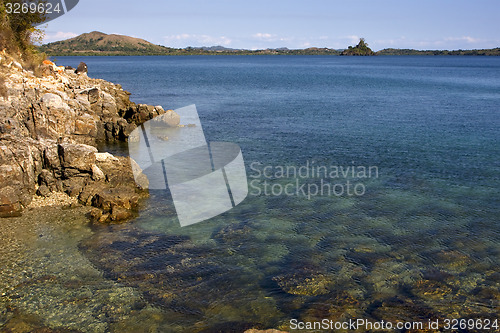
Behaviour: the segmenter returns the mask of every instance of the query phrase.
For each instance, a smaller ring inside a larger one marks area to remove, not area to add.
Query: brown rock
[[[22,209],[20,202],[20,199],[17,192],[11,186],[7,186],[0,189],[0,217],[5,217],[18,216]]]
[[[90,172],[92,171],[92,165],[95,164],[95,153],[99,151],[94,147],[88,145],[80,144],[63,143],[58,145],[58,152],[60,157],[61,165],[65,168],[69,168]]]
[[[40,185],[38,189],[37,190],[36,194],[43,197],[47,197],[49,196],[51,192],[49,188],[45,185]]]
[[[47,147],[43,150],[43,158],[44,166],[48,169],[58,169],[61,167],[61,163],[59,157],[58,149],[57,145],[54,144]]]
[[[111,221],[123,221],[131,218],[133,215],[132,211],[128,209],[123,208],[116,206],[114,206],[111,211],[110,217],[109,217]]]
[[[80,63],[75,71],[76,74],[84,74],[88,73],[88,67],[84,62],[80,62]]]
[[[28,72],[18,68],[6,69],[5,84],[9,98],[0,98],[0,185],[1,193],[0,212],[9,215],[19,211],[30,203],[36,191],[44,197],[54,192],[63,191],[73,196],[77,196],[81,202],[88,205],[94,203],[107,207],[99,220],[118,219],[130,214],[117,208],[129,209],[136,206],[139,195],[135,192],[138,188],[135,183],[128,159],[108,160],[101,162],[96,161],[95,154],[97,150],[93,147],[100,140],[126,140],[136,126],[156,116],[165,112],[161,106],[137,105],[130,101],[130,93],[123,90],[121,86],[102,80],[90,78],[86,75],[77,75],[68,70],[54,70],[54,64],[43,65],[48,75],[36,78]]]
[[[78,197],[87,183],[89,177],[81,177],[75,176],[77,177],[72,177],[63,181],[63,186],[64,192],[66,192],[69,196],[74,197]]]
[[[105,176],[101,169],[99,169],[99,167],[97,165],[93,164],[92,167],[92,179],[96,181],[97,181],[105,179]]]
[[[118,188],[106,189],[100,192],[94,197],[92,202],[93,206],[100,208],[106,211],[111,211],[113,207],[119,207],[127,209],[132,209],[137,208],[139,197],[137,193],[131,189],[126,187],[120,187]]]
[[[104,212],[100,209],[96,208],[92,208],[92,209],[89,213],[89,217],[92,222],[99,222],[101,217],[102,217],[103,213]]]
[[[95,136],[97,132],[96,121],[89,117],[86,119],[76,119],[75,122],[75,127],[74,134],[80,135],[84,135]]]

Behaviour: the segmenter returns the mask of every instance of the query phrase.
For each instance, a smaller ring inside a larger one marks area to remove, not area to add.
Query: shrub
[[[35,28],[36,24],[43,22],[44,18],[43,13],[30,13],[22,14],[6,13],[6,2],[17,3],[22,3],[22,0],[0,0],[0,49],[5,51],[13,57],[21,62],[29,69],[35,69],[45,57],[37,52],[33,42],[41,40],[43,33],[40,29]]]

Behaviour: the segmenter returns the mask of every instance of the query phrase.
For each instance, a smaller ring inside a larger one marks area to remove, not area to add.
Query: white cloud
[[[49,43],[51,42],[63,40],[71,38],[78,36],[78,34],[71,32],[65,32],[59,31],[57,32],[50,32],[46,33],[43,39],[43,43]]]
[[[192,46],[213,46],[218,45],[227,46],[231,44],[232,40],[226,36],[222,36],[216,37],[208,35],[190,34],[183,33],[183,34],[172,35],[163,37],[164,41],[166,42],[167,46],[179,47]]]
[[[275,35],[267,33],[257,33],[253,35],[252,36],[252,37],[257,39],[264,40],[273,40],[277,37]]]
[[[472,47],[477,48],[487,48],[491,46],[483,46],[488,44],[492,45],[496,45],[494,41],[488,41],[468,36],[463,36],[461,37],[446,37],[441,39],[429,40],[415,41],[413,44],[421,48],[431,48],[446,49],[450,50],[455,49]]]
[[[252,42],[256,42],[260,44],[261,46],[257,48],[272,47],[280,47],[285,46],[291,42],[295,40],[295,38],[293,37],[279,36],[275,34],[265,33],[258,33],[251,35],[251,38]],[[272,45],[268,44],[270,43],[274,43]]]
[[[445,41],[455,41],[462,42],[473,43],[482,42],[480,41],[482,40],[478,39],[468,36],[465,36],[461,37],[451,37],[445,38]]]

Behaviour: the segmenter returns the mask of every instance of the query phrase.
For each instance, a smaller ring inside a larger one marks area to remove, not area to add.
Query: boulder
[[[80,63],[75,71],[76,74],[84,74],[88,73],[88,69],[87,65],[83,62],[80,62]]]
[[[59,95],[51,93],[47,93],[42,96],[41,101],[44,105],[50,108],[67,108],[68,106],[67,104],[63,102],[62,98]]]
[[[93,199],[93,206],[100,208],[106,211],[111,211],[115,207],[125,208],[129,210],[137,208],[139,197],[136,192],[131,189],[127,187],[119,187],[117,188],[105,189],[99,192]]]
[[[40,185],[38,189],[37,190],[36,194],[39,196],[45,197],[49,197],[51,193],[51,190],[45,185]]]
[[[109,216],[109,219],[114,222],[127,220],[133,217],[134,214],[133,214],[132,210],[124,208],[118,206],[114,206],[111,210],[111,212]]]
[[[10,186],[0,188],[0,217],[7,217],[18,216],[23,208],[20,203],[20,199],[17,192],[14,188]]]
[[[43,169],[40,174],[38,178],[39,178],[38,182],[40,187],[44,186],[52,192],[62,191],[62,184],[61,180],[57,179],[53,172],[49,170],[45,169]]]
[[[62,181],[63,187],[64,192],[68,194],[71,197],[78,197],[82,191],[83,189],[87,184],[89,180],[89,177],[81,177],[77,174],[78,175],[72,176]]]
[[[152,127],[177,127],[180,123],[180,117],[176,112],[172,110],[169,110],[164,113],[154,118],[150,123]]]
[[[97,165],[93,164],[92,167],[92,179],[96,181],[97,181],[105,179],[105,176],[101,169],[99,169],[99,167]]]
[[[62,167],[66,168],[75,169],[86,172],[92,172],[92,166],[96,161],[95,153],[97,153],[97,148],[88,145],[80,144],[63,143],[58,145],[58,151]]]
[[[110,162],[117,161],[118,161],[118,158],[107,152],[103,152],[105,153],[95,153],[96,160],[99,162],[107,162],[112,161]]]
[[[98,188],[94,186],[90,191],[98,189],[99,192],[90,199],[89,193],[85,193],[86,189],[83,190],[80,196],[80,202],[87,197],[87,204],[89,203],[100,210],[100,214],[95,211],[90,216],[92,221],[97,223],[120,222],[131,218],[136,215],[139,200],[141,196],[132,188],[124,186],[116,188],[108,188],[104,187]]]

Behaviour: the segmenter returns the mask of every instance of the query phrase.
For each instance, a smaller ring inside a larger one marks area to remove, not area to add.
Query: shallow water
[[[9,258],[0,283],[8,290],[2,298],[5,325],[28,322],[45,327],[75,329],[85,332],[241,332],[250,327],[288,327],[289,319],[342,321],[351,318],[392,321],[456,318],[494,318],[500,311],[500,211],[500,133],[500,59],[481,57],[380,57],[370,58],[316,57],[199,57],[130,57],[58,58],[61,64],[76,66],[81,59],[89,65],[90,75],[121,83],[136,102],[163,105],[166,110],[196,103],[207,138],[212,141],[227,141],[239,144],[244,155],[249,181],[255,181],[245,201],[222,215],[193,226],[180,228],[169,192],[152,191],[136,220],[125,225],[90,228],[82,217],[59,216],[34,222],[35,227],[52,230],[50,243],[31,229],[28,240],[23,235],[11,236],[20,243],[15,252],[10,242],[1,245],[2,257]],[[377,177],[359,177],[255,177],[266,166],[312,166],[377,167]],[[265,181],[279,189],[298,180],[300,184],[319,185],[322,179],[332,184],[362,183],[364,192],[358,195],[257,195]],[[125,147],[103,147],[123,155]],[[29,227],[19,223],[19,232]]]

